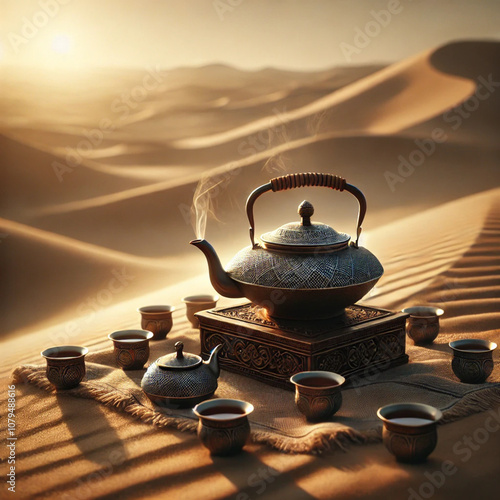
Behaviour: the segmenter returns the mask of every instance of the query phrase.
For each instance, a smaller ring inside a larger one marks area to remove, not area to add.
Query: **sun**
[[[58,54],[67,54],[71,52],[73,44],[72,39],[69,35],[65,34],[56,34],[52,39],[51,43],[51,47],[54,52]]]

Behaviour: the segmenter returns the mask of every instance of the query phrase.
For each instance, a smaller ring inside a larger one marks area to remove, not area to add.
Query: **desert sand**
[[[216,247],[223,263],[249,241],[243,203],[251,190],[278,174],[307,171],[338,173],[363,191],[369,203],[361,242],[383,263],[386,273],[364,302],[392,310],[415,304],[435,304],[445,309],[439,348],[458,335],[500,341],[500,147],[497,139],[500,122],[500,43],[467,41],[446,45],[389,66],[343,69],[307,74],[275,71],[245,72],[220,65],[156,73],[158,84],[139,101],[126,105],[121,97],[142,84],[144,73],[131,71],[115,74],[103,70],[86,75],[40,75],[35,85],[29,74],[10,73],[0,104],[1,196],[0,235],[2,314],[2,385],[6,384],[11,370],[23,363],[42,363],[38,353],[50,344],[82,344],[95,351],[109,347],[106,335],[114,330],[138,326],[137,306],[166,302],[177,306],[173,323],[186,327],[181,297],[211,290],[204,257],[187,243],[196,236],[205,236]],[[251,499],[257,490],[248,481],[249,475],[266,466],[276,473],[264,496],[276,494],[298,498],[341,496],[383,498],[396,493],[405,498],[439,462],[417,469],[395,464],[381,445],[357,448],[318,460],[308,455],[285,456],[263,446],[251,445],[240,465],[211,459],[193,436],[174,431],[161,432],[91,401],[42,394],[37,388],[18,385],[18,427],[21,436],[19,498],[63,498],[63,492],[79,498],[151,498],[163,491],[186,499],[203,488],[205,498],[235,497],[240,489]],[[256,209],[257,234],[296,219],[296,207],[305,197],[315,204],[317,219],[353,235],[356,215],[356,202],[345,195],[316,187],[262,196]],[[447,495],[487,493],[497,478],[500,435],[494,434],[460,478],[446,484]],[[480,414],[443,427],[437,456],[444,457],[469,426],[482,424]],[[207,218],[205,234],[195,234],[196,224],[190,211],[193,195],[211,184],[216,187],[201,206],[210,205],[215,216]],[[111,451],[117,451],[114,474],[103,472]],[[425,352],[412,351],[412,360],[425,361]],[[466,480],[481,473],[481,486]],[[326,467],[331,474],[326,482],[320,471]]]

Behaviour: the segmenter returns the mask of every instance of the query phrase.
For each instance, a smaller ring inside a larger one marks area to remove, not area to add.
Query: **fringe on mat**
[[[187,431],[192,432],[196,431],[197,421],[190,421],[183,417],[176,417],[167,415],[155,410],[142,405],[131,395],[127,395],[112,389],[108,390],[95,387],[88,384],[83,384],[64,393],[76,397],[96,400],[109,407],[115,408],[125,412],[142,421],[160,427],[172,427],[182,431]],[[27,382],[40,388],[48,392],[55,393],[57,392],[50,382],[46,379],[45,371],[41,371],[40,368],[32,365],[25,365],[17,368],[13,371],[12,376],[14,383],[22,383]]]
[[[454,404],[450,409],[443,411],[443,418],[441,422],[442,424],[446,424],[458,420],[458,419],[488,410],[500,405],[500,384],[495,384],[494,386],[481,389],[467,394]]]
[[[375,429],[370,429],[362,432],[351,428],[347,428],[331,430],[325,428],[313,430],[305,436],[297,437],[286,436],[259,429],[253,428],[252,433],[252,442],[262,444],[266,444],[282,452],[300,454],[320,454],[333,451],[346,451],[349,446],[381,442],[381,424]],[[75,389],[68,391],[68,395],[96,400],[107,406],[119,409],[146,423],[161,427],[171,427],[181,431],[196,432],[197,422],[188,420],[184,417],[169,416],[161,412],[142,405],[131,395],[127,395],[112,389],[108,390],[85,384]],[[442,425],[473,414],[488,410],[496,406],[500,406],[500,384],[493,387],[487,387],[466,395],[449,409],[443,412]],[[25,365],[16,368],[12,374],[13,382],[18,383],[28,382],[48,392],[57,392],[45,376],[45,371],[34,365]]]

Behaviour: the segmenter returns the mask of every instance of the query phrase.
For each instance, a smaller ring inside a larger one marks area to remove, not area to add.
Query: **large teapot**
[[[250,225],[250,235],[251,245],[238,252],[224,270],[214,249],[206,240],[194,240],[190,242],[202,250],[208,261],[210,277],[213,286],[221,295],[234,298],[245,297],[254,303],[265,308],[270,316],[293,319],[323,319],[343,314],[345,307],[353,304],[369,292],[383,274],[383,267],[373,254],[358,244],[362,224],[366,211],[366,200],[361,191],[342,178],[331,174],[311,173],[298,173],[275,178],[254,190],[247,199],[246,210]],[[305,186],[321,186],[350,193],[358,199],[359,207],[356,241],[349,244],[350,236],[336,231],[326,224],[310,222],[315,208],[305,200],[299,207],[300,223],[289,223],[261,236],[261,242],[255,242],[255,229],[253,209],[256,199],[265,192],[271,191],[276,192]]]

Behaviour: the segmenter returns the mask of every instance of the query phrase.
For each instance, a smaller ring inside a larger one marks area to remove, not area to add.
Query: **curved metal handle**
[[[327,173],[309,173],[296,173],[278,177],[271,179],[269,183],[263,185],[255,189],[248,198],[246,204],[246,209],[248,218],[250,225],[249,229],[252,248],[256,248],[255,237],[255,227],[253,209],[254,204],[259,196],[268,191],[276,192],[295,188],[311,186],[326,187],[340,191],[349,191],[358,201],[359,205],[356,240],[353,244],[357,248],[359,239],[362,229],[361,225],[364,219],[367,207],[365,198],[362,192],[356,187],[347,183],[345,179],[339,176]]]

